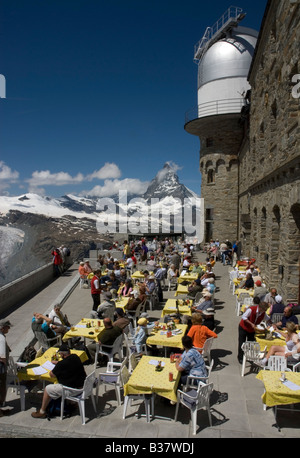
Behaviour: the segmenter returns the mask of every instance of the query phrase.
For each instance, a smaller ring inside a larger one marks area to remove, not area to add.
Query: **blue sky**
[[[0,72],[6,79],[6,98],[0,99],[0,194],[19,195],[29,191],[50,196],[61,196],[67,193],[91,193],[103,195],[115,194],[116,189],[128,189],[140,193],[166,162],[171,162],[177,171],[180,181],[200,195],[201,176],[199,169],[199,138],[184,132],[185,112],[197,105],[197,67],[193,60],[194,45],[201,39],[207,27],[213,25],[231,4],[223,0],[205,2],[198,0],[154,0],[150,2],[133,0],[2,0],[0,7]],[[241,25],[259,30],[267,1],[253,0],[236,2],[247,14]]]

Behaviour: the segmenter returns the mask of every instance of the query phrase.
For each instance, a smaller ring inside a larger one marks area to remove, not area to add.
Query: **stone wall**
[[[238,164],[237,155],[243,136],[243,130],[239,123],[240,114],[227,114],[197,119],[189,124],[186,130],[191,133],[198,135],[200,140],[200,171],[202,175],[201,192],[201,197],[204,198],[205,214],[205,241],[212,239],[227,240],[236,241],[237,235],[238,187]]]
[[[248,255],[255,257],[262,271],[268,286],[275,286],[287,302],[295,302],[299,301],[299,279],[300,227],[299,221],[300,209],[300,155],[299,151],[300,131],[300,99],[292,97],[292,76],[300,73],[299,57],[300,27],[300,3],[283,0],[273,0],[268,3],[265,17],[249,75],[249,81],[252,89],[251,96],[250,121],[246,148],[239,153],[239,209],[240,217],[239,226],[240,236],[246,236],[244,247]]]

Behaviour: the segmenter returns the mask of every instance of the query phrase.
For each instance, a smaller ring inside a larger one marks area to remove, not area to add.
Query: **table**
[[[177,299],[168,299],[162,311],[162,313],[161,317],[174,313],[178,312],[177,311],[176,303]],[[191,299],[189,305],[183,305],[179,304],[178,307],[179,313],[183,315],[187,315],[191,316],[192,315],[191,306],[193,302]]]
[[[121,308],[125,311],[126,308],[129,300],[129,297],[121,296],[121,297],[115,300],[115,307],[117,308]]]
[[[249,294],[250,297],[253,297],[254,293],[254,290],[252,289],[249,290],[245,289],[239,288],[235,290],[234,294],[238,296],[242,293],[246,293]]]
[[[175,293],[175,296],[178,296],[180,294],[188,294],[189,290],[188,292],[188,285],[184,286],[185,285],[178,284],[177,289]]]
[[[179,284],[186,281],[191,282],[197,280],[197,279],[199,275],[198,273],[190,273],[186,272],[188,273],[181,273],[177,280],[177,281]]]
[[[259,336],[259,334],[257,334],[255,335],[255,339],[259,344],[262,351],[263,351],[265,347],[267,347],[266,349],[268,352],[272,345],[285,346],[286,344],[286,339],[285,341],[284,337],[273,337],[272,340],[268,340]]]
[[[136,280],[143,280],[145,278],[143,273],[140,271],[136,271],[131,275],[131,279]]]
[[[85,339],[87,338],[93,340],[98,341],[99,335],[104,328],[103,320],[94,319],[88,318],[83,318],[76,326],[72,327],[68,332],[63,335],[63,342],[74,337],[82,337]],[[86,327],[89,323],[92,327]],[[100,322],[100,326],[98,326],[98,322]]]
[[[26,366],[19,369],[17,373],[18,377],[20,381],[25,380],[42,380],[46,382],[56,383],[56,378],[51,378],[49,374],[51,369],[47,370],[45,366],[46,372],[44,373],[35,373],[35,369],[43,365],[48,362],[51,362],[52,357],[57,353],[58,349],[57,347],[51,347],[45,351],[40,357],[36,358]],[[87,354],[82,350],[71,350],[71,354],[76,354],[81,358],[82,363],[88,360]]]
[[[160,329],[160,330],[156,332],[152,329],[151,334],[147,339],[146,343],[150,346],[155,345],[163,346],[165,350],[165,355],[166,357],[167,347],[172,347],[176,348],[183,349],[182,342],[182,338],[185,334],[187,330],[188,326],[181,324],[176,324],[176,329],[172,331],[176,331],[177,330],[182,332],[172,335],[171,337],[167,337],[167,329],[165,330]],[[161,327],[163,325],[167,326],[163,323],[160,323]]]
[[[298,390],[289,388],[286,384],[280,381],[281,372],[277,371],[263,370],[258,373],[259,374],[255,377],[259,380],[263,381],[265,389],[262,399],[263,403],[269,407],[281,405],[287,405],[300,402],[300,373],[298,372],[286,371],[285,374],[287,381],[292,382],[294,389],[298,386]]]
[[[175,363],[171,363],[169,358],[157,358],[150,356],[143,355],[128,381],[124,386],[124,394],[125,396],[137,394],[156,394],[170,400],[170,401],[177,402],[177,396],[176,392],[180,378],[180,372],[175,368]],[[161,372],[157,372],[155,369],[156,365],[150,364],[150,362],[157,362],[160,361],[165,364]],[[172,372],[174,381],[169,382],[169,372]]]

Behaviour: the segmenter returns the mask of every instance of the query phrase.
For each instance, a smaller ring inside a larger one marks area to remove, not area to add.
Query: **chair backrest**
[[[241,348],[243,351],[247,359],[247,357],[253,358],[254,357],[258,357],[261,351],[260,346],[261,345],[257,342],[247,341],[243,343]]]
[[[113,346],[112,347],[112,351],[113,353],[117,353],[121,347],[123,343],[124,334],[120,334],[122,335],[118,336],[114,342]]]
[[[193,305],[197,304],[200,300],[202,297],[202,292],[197,292],[194,298],[194,303]]]
[[[203,346],[203,354],[204,354],[208,353],[211,349],[214,339],[214,337],[211,337],[207,339],[206,340]]]
[[[17,367],[12,356],[9,356],[7,367],[7,375],[13,376],[17,376]]]
[[[210,394],[212,393],[213,387],[213,383],[209,383],[211,384],[200,384],[198,385],[198,389],[197,409],[199,409],[203,407],[208,405],[209,401]]]
[[[92,393],[96,379],[95,371],[94,371],[88,375],[85,380],[82,392],[82,397],[85,399],[89,397]]]
[[[50,338],[47,338],[46,334],[44,332],[40,331],[34,331],[34,334],[40,346],[47,349],[56,344],[61,344],[61,335]]]
[[[120,375],[121,381],[122,386],[124,386],[128,381],[130,377],[130,374],[126,365],[124,365],[121,369]]]
[[[272,313],[271,319],[273,323],[277,323],[281,322],[282,318],[285,315],[282,313],[274,313],[273,315]]]
[[[233,279],[238,277],[238,271],[233,270],[229,273],[230,279],[230,280],[234,280]]]
[[[244,305],[248,305],[249,306],[253,304],[253,298],[249,296],[250,297],[245,297],[243,300]]]
[[[243,301],[247,299],[245,298],[250,298],[250,297],[249,293],[240,293],[238,297],[238,301],[241,302],[245,302]]]
[[[285,371],[287,368],[287,359],[283,356],[279,356],[273,355],[269,357],[267,366],[266,367],[267,369],[275,371]]]
[[[129,357],[131,370],[133,371],[137,365],[138,363],[138,361],[134,353],[131,353]]]

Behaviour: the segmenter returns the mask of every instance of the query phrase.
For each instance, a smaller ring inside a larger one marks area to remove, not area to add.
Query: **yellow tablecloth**
[[[185,275],[181,274],[178,278],[177,281],[179,284],[186,281],[190,282],[194,281],[198,278],[199,274],[195,273],[186,273]]]
[[[115,300],[115,307],[117,308],[121,308],[125,311],[127,304],[129,300],[129,297],[123,297],[125,296],[121,297],[123,296],[120,297],[122,298]]]
[[[286,344],[286,342],[284,338],[275,337],[271,340],[269,340],[259,337],[259,334],[256,334],[255,339],[260,345],[261,350],[263,351],[265,347],[267,347],[267,351],[274,345],[281,346],[285,346]]]
[[[172,401],[177,401],[177,397],[176,393],[178,384],[180,379],[180,374],[175,367],[175,363],[171,363],[169,358],[157,358],[150,356],[146,356],[144,355],[134,370],[127,384],[124,385],[124,395],[145,394],[150,394],[155,393]],[[161,361],[165,363],[164,369],[160,372],[155,371],[155,365],[149,364],[150,361]],[[172,382],[169,381],[169,373],[172,372],[174,381]]]
[[[300,373],[296,372],[292,372],[286,371],[285,374],[287,380],[299,386],[299,390],[293,390],[283,384],[280,380],[281,372],[275,371],[265,370],[261,370],[256,377],[256,378],[263,381],[265,388],[265,392],[262,396],[262,400],[265,405],[272,407],[278,405],[286,405],[300,402]]]
[[[56,378],[51,378],[48,370],[46,373],[38,375],[34,373],[33,368],[36,368],[44,364],[48,361],[51,361],[52,357],[57,353],[58,349],[57,347],[51,347],[43,353],[43,355],[35,359],[25,367],[20,369],[18,372],[18,376],[19,380],[42,380],[54,383],[56,382]],[[88,360],[87,354],[82,350],[71,350],[71,354],[77,354],[80,358],[83,363]]]
[[[168,338],[166,334],[167,330],[162,330],[162,329],[156,332],[152,331],[146,342],[148,346],[155,345],[159,345],[165,347],[171,347],[183,349],[183,347],[181,341],[187,330],[188,325],[176,324],[176,329],[182,331],[181,333],[176,335],[171,335],[173,336],[169,337]],[[163,323],[159,324],[163,325]]]
[[[177,289],[175,293],[175,296],[178,296],[180,294],[188,294],[188,286],[183,286],[185,285],[178,284]]]
[[[254,292],[253,288],[252,290],[243,289],[239,288],[235,290],[234,294],[238,296],[242,293],[248,293],[249,295],[249,296],[253,297],[254,293]]]
[[[63,341],[65,341],[73,337],[81,337],[86,338],[97,341],[100,333],[104,329],[103,320],[93,319],[87,318],[83,318],[75,327],[74,325],[74,329],[70,329],[63,337]],[[90,328],[86,327],[88,323],[92,324]],[[98,322],[100,322],[100,326],[98,326]]]
[[[162,311],[162,313],[161,317],[165,317],[164,316],[169,314],[176,313],[177,309],[176,307],[176,303],[177,299],[168,299]],[[191,313],[191,308],[190,306],[193,302],[191,299],[190,301],[190,305],[179,305],[178,307],[179,311],[179,313],[183,315],[187,315],[191,316],[192,312]]]
[[[132,279],[137,280],[143,279],[145,278],[143,273],[140,271],[135,271],[131,276]]]

